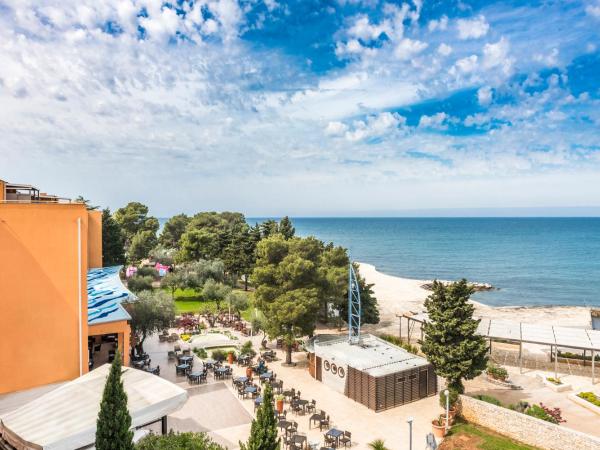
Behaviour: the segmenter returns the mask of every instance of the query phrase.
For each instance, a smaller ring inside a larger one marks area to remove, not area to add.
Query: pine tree
[[[263,398],[262,403],[257,412],[257,417],[252,422],[250,436],[246,444],[240,443],[241,450],[280,450],[280,440],[278,436],[277,423],[274,412],[272,387],[267,383],[263,392]]]
[[[121,374],[122,365],[120,352],[117,351],[113,362],[104,388],[102,400],[98,417],[95,444],[97,450],[134,450],[133,437],[133,432],[131,429],[131,417],[127,408],[127,395],[124,389]]]
[[[293,226],[291,221],[287,215],[280,220],[278,228],[278,232],[283,235],[286,240],[292,238],[295,234],[295,229]]]
[[[485,369],[487,361],[487,344],[483,337],[475,334],[480,320],[473,319],[474,306],[468,302],[473,290],[464,279],[446,286],[436,280],[433,284],[433,293],[426,299],[425,306],[430,319],[423,325],[425,336],[421,349],[433,365],[438,375],[446,378],[448,387],[460,393],[464,392],[463,379],[471,379],[477,376]]]

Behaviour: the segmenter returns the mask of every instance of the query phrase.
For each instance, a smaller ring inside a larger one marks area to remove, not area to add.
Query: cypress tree
[[[112,216],[109,209],[107,208],[102,211],[102,242],[103,266],[121,265],[125,263],[124,242],[124,238],[120,226]]]
[[[273,402],[273,395],[271,385],[267,383],[263,392],[263,399],[262,403],[258,409],[256,418],[252,422],[250,436],[246,444],[240,443],[241,450],[280,450],[280,441],[277,430],[277,421],[275,417]]]
[[[475,334],[480,321],[473,318],[474,306],[468,302],[473,290],[464,279],[446,286],[442,282],[434,281],[433,286],[433,293],[426,299],[425,306],[430,319],[423,325],[425,336],[421,349],[433,365],[438,375],[446,378],[448,387],[460,393],[464,393],[463,379],[471,379],[477,376],[485,369],[487,361],[487,345],[484,337]]]
[[[97,450],[134,450],[133,437],[133,431],[130,430],[132,421],[127,406],[127,395],[124,389],[121,374],[122,365],[120,352],[117,351],[113,362],[104,388],[102,400],[98,417],[95,444]]]

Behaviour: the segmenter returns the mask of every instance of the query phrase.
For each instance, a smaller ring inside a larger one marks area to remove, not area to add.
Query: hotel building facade
[[[102,268],[102,225],[101,212],[88,210],[85,204],[42,193],[34,186],[10,183],[0,180],[0,394],[17,391],[48,384],[75,379],[88,371],[92,366],[94,348],[99,348],[104,336],[110,336],[123,355],[125,365],[129,363],[130,316],[120,303],[134,298],[120,282],[118,267]]]

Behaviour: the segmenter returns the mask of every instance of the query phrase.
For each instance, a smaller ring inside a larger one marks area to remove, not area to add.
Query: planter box
[[[544,376],[539,374],[536,376],[541,379],[545,386],[549,387],[551,389],[556,392],[564,392],[570,390],[572,390],[572,385],[568,383],[557,384],[553,383],[547,379],[548,378]]]
[[[597,406],[584,399],[579,397],[575,394],[571,394],[567,396],[569,399],[583,407],[593,412],[598,415],[600,415],[600,407]]]

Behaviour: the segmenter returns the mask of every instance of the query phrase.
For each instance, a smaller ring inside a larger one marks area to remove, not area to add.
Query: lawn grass
[[[177,314],[188,313],[198,313],[201,308],[209,307],[214,313],[217,309],[215,301],[209,301],[203,300],[200,292],[194,289],[188,288],[184,289],[176,289],[174,293],[174,302]],[[241,313],[243,319],[250,321],[254,315],[254,308],[251,306]],[[171,291],[167,288],[163,288],[164,292],[171,296]],[[250,292],[239,290],[240,292],[244,292],[250,296],[250,303],[251,299]],[[221,302],[221,308],[226,307],[226,302]]]
[[[474,437],[479,438],[477,448],[481,450],[538,450],[537,448],[521,443],[513,441],[512,439],[501,435],[491,430],[469,423],[462,422],[457,424],[452,427],[447,437],[444,441],[442,448],[461,448],[452,446],[454,440],[459,441],[461,436]]]

